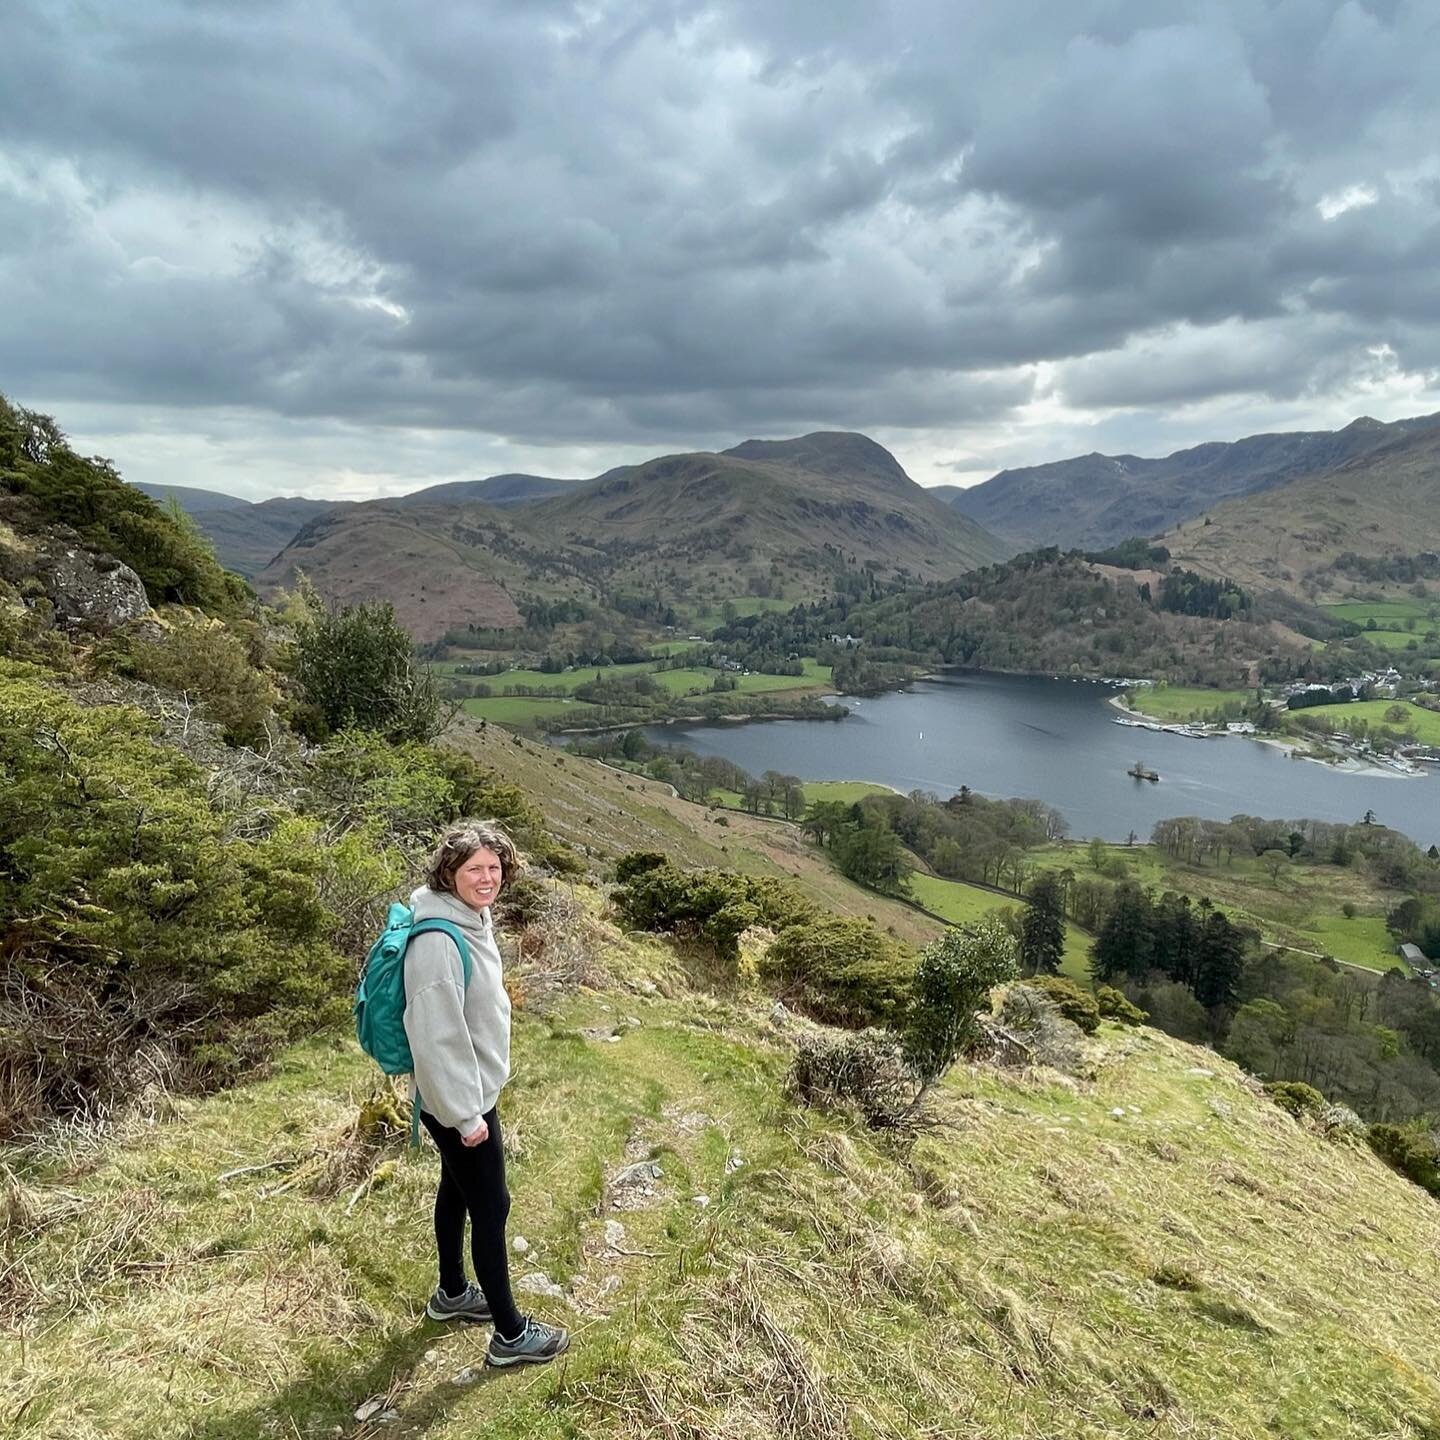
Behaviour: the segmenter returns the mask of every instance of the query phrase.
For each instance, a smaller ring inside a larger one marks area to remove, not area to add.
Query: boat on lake
[[[1155,782],[1161,780],[1158,772],[1145,768],[1141,762],[1137,761],[1126,773],[1134,779]]]

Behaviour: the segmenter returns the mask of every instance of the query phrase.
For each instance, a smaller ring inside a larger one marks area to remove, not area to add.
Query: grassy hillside
[[[838,577],[871,562],[883,574],[929,579],[951,576],[998,557],[1002,549],[988,534],[910,480],[888,452],[863,437],[818,435],[728,452],[668,456],[616,470],[535,503],[503,509],[477,503],[373,502],[323,516],[310,525],[256,578],[262,593],[291,583],[300,568],[329,600],[349,603],[382,595],[393,600],[404,624],[424,643],[454,628],[517,625],[511,600],[522,593],[605,605],[618,592],[658,598],[688,624],[725,599],[808,599],[829,593]]]
[[[1299,476],[1321,473],[1437,424],[1434,416],[1383,424],[1363,418],[1335,432],[1298,432],[1256,435],[1232,442],[1209,442],[1162,458],[1093,454],[1005,472],[953,496],[950,503],[992,531],[1013,541],[1018,550],[1052,545],[1099,548],[1133,536],[1151,536],[1234,497],[1267,491]]]
[[[1389,440],[1385,445],[1323,474],[1296,480],[1272,490],[1215,506],[1204,518],[1187,520],[1163,537],[1175,560],[1211,575],[1224,575],[1257,590],[1278,587],[1309,598],[1342,599],[1349,588],[1333,570],[1334,562],[1346,552],[1370,558],[1440,550],[1440,428],[1425,427]]]
[[[0,1406],[16,1436],[119,1440],[171,1433],[201,1440],[350,1435],[541,1437],[1041,1437],[1428,1437],[1440,1428],[1440,1367],[1425,1339],[1440,1323],[1440,1207],[1361,1148],[1328,1141],[1283,1113],[1228,1063],[1156,1033],[1102,1027],[1083,1077],[960,1067],[937,1101],[943,1124],[901,1148],[841,1117],[793,1108],[781,1091],[792,1035],[766,1022],[767,1002],[694,992],[668,949],[596,929],[591,990],[517,1015],[516,1074],[505,1098],[519,1283],[558,1286],[559,1295],[525,1301],[576,1332],[565,1364],[520,1374],[481,1368],[486,1333],[426,1322],[434,1154],[360,1147],[351,1132],[373,1072],[349,1043],[318,1039],[289,1052],[271,1079],[197,1102],[152,1097],[149,1114],[111,1132],[10,1157],[4,1180],[5,1271]],[[624,1168],[650,1157],[661,1171],[647,1186],[626,1182]],[[384,1417],[357,1424],[355,1410],[375,1398]]]

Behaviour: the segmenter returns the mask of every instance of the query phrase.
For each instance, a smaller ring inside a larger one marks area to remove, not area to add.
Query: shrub
[[[90,1110],[124,1097],[137,1054],[154,1051],[181,1058],[191,1076],[221,1079],[260,1059],[279,1041],[345,1017],[355,960],[332,945],[339,918],[326,900],[338,850],[347,865],[357,858],[314,820],[278,809],[223,810],[211,799],[206,771],[156,741],[154,725],[136,710],[118,706],[87,708],[0,661],[0,773],[8,781],[0,819],[0,911],[13,918],[0,957],[0,1096],[13,1097],[10,1113],[0,1115],[0,1129],[16,1129],[42,1110]]]
[[[1086,1034],[1092,1034],[1099,1028],[1100,1014],[1096,997],[1068,978],[1055,975],[1044,975],[1023,981],[1024,985],[1045,995],[1056,1007],[1063,1016]]]
[[[872,1128],[886,1128],[896,1124],[909,1108],[915,1084],[903,1059],[901,1043],[894,1034],[874,1029],[842,1036],[818,1035],[801,1037],[787,1078],[791,1095],[803,1104],[818,1107],[835,1105],[852,1106]]]
[[[314,738],[350,728],[376,732],[392,740],[427,741],[439,734],[448,720],[432,672],[417,665],[410,635],[397,623],[390,603],[364,604],[331,611],[311,592],[305,592],[306,618],[299,624],[294,673],[304,702],[321,731]]]
[[[1313,1087],[1303,1082],[1293,1081],[1275,1081],[1264,1084],[1263,1089],[1279,1106],[1296,1119],[1319,1118],[1326,1109],[1325,1097]]]
[[[197,706],[201,716],[219,726],[230,744],[254,744],[263,741],[279,694],[265,674],[256,668],[244,642],[218,621],[199,620],[183,615],[170,620],[168,630],[160,639],[123,642],[110,646],[117,669],[160,687],[187,695]]]
[[[631,877],[611,898],[617,911],[628,924],[638,929],[673,933],[709,945],[721,959],[734,960],[738,957],[738,936],[753,925],[763,925],[775,931],[815,918],[814,907],[792,887],[775,879],[751,877],[720,870],[683,871],[668,862]]]
[[[1386,1163],[1432,1195],[1440,1196],[1440,1165],[1434,1142],[1426,1136],[1389,1124],[1373,1124],[1368,1131],[1367,1140],[1374,1153]]]
[[[1119,989],[1106,985],[1097,986],[1095,997],[1097,1006],[1101,1018],[1110,1019],[1125,1025],[1142,1025],[1148,1017],[1146,1012],[1134,1004]]]
[[[784,929],[767,951],[760,965],[760,977],[775,988],[787,1004],[825,1023],[847,1026],[862,1026],[890,1022],[902,1013],[912,980],[913,965],[899,947],[869,921],[825,916]]]
[[[981,1033],[975,1016],[996,984],[1015,977],[1018,967],[1018,947],[1013,937],[999,924],[988,918],[962,929],[951,929],[921,952],[913,983],[911,1002],[904,1024],[904,1054],[924,1088],[934,1084],[958,1058],[975,1044]]]
[[[636,876],[648,872],[668,863],[667,857],[659,852],[651,851],[632,851],[622,856],[616,864],[616,879],[618,883],[624,884]]]

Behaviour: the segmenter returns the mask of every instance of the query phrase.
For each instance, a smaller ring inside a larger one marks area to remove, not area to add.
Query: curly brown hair
[[[481,848],[491,849],[501,862],[502,887],[519,878],[524,870],[524,860],[516,844],[500,825],[492,821],[466,821],[452,827],[444,834],[430,858],[425,871],[425,883],[434,891],[455,894],[454,877],[459,868]]]

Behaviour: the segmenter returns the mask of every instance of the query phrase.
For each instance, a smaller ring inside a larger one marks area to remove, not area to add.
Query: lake
[[[988,797],[1036,797],[1063,812],[1074,836],[1123,841],[1132,829],[1144,841],[1157,820],[1183,814],[1224,820],[1236,814],[1356,822],[1371,808],[1380,820],[1427,846],[1440,840],[1440,779],[1346,773],[1319,763],[1292,759],[1280,748],[1242,737],[1196,740],[1115,725],[1114,687],[1084,681],[966,672],[916,683],[907,691],[843,702],[852,710],[843,721],[771,721],[719,726],[651,726],[642,731],[650,741],[725,757],[756,775],[770,768],[806,779],[865,779],[908,792],[918,788],[947,798],[963,784]],[[1158,784],[1134,780],[1124,773],[1137,759],[1163,777]]]

